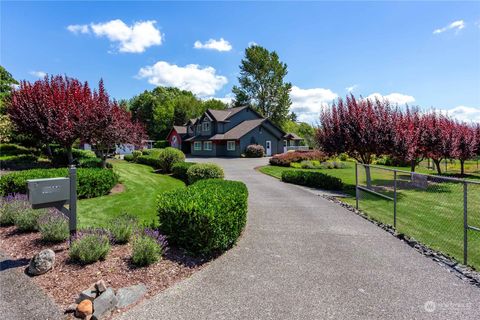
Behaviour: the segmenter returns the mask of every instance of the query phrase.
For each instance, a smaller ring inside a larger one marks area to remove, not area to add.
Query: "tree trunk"
[[[466,160],[460,159],[461,169],[461,176],[464,176],[464,165],[465,161]]]
[[[415,172],[416,162],[415,158],[413,161],[412,159],[410,165],[411,163],[411,172]]]
[[[367,164],[367,166],[364,166],[366,175],[367,188],[369,188],[370,189],[372,185],[371,174],[370,168]]]
[[[51,160],[53,157],[53,155],[50,144],[47,143],[46,146],[47,155]]]
[[[72,165],[73,163],[73,156],[72,151],[72,147],[71,145],[67,147],[66,147],[68,162],[69,165]]]
[[[106,152],[104,152],[103,150],[101,151],[100,152],[102,163],[102,168],[106,168],[106,162],[107,158],[106,156]]]
[[[437,172],[440,176],[442,172],[441,171],[441,159],[432,159],[435,164],[435,165],[437,169]]]

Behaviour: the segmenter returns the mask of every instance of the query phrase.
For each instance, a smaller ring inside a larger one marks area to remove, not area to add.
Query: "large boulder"
[[[122,288],[117,291],[117,300],[118,298],[117,308],[122,308],[132,304],[140,300],[145,294],[147,290],[147,287],[143,284],[137,284],[139,285],[135,285],[128,287]]]
[[[97,320],[102,318],[109,314],[113,310],[114,310],[116,305],[118,301],[112,288],[107,288],[105,292],[104,292],[94,300],[93,305],[94,312],[92,318]]]
[[[55,254],[53,250],[49,249],[44,249],[35,255],[30,261],[28,269],[28,273],[35,276],[43,274],[47,272],[53,268],[55,261]]]

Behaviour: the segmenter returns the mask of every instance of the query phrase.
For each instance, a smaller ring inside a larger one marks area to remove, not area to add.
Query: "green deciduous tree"
[[[240,67],[239,86],[234,86],[232,90],[235,95],[234,105],[238,106],[249,105],[256,109],[259,113],[268,118],[276,124],[281,125],[289,118],[289,110],[291,103],[289,94],[292,87],[291,83],[283,81],[288,72],[286,64],[280,61],[276,51],[271,52],[261,46],[253,45],[245,49],[245,58],[242,59]]]
[[[0,114],[5,114],[6,110],[6,106],[5,106],[10,96],[12,88],[12,86],[18,84],[18,83],[8,71],[2,66],[0,66]]]

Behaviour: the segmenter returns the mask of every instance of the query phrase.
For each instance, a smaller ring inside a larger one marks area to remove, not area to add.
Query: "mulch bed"
[[[130,263],[131,245],[113,245],[106,260],[87,265],[80,265],[69,261],[68,252],[68,242],[57,244],[46,244],[41,241],[39,233],[18,233],[15,227],[0,227],[0,250],[4,251],[14,260],[19,262],[17,268],[23,271],[28,267],[28,260],[42,249],[51,248],[56,254],[56,259],[54,269],[42,275],[31,278],[63,309],[74,302],[80,292],[86,289],[92,284],[101,279],[107,282],[108,286],[116,289],[142,283],[149,287],[145,298],[150,297],[179,281],[188,277],[203,266],[205,261],[188,257],[179,250],[171,248],[163,259],[157,263],[148,267],[137,268]]]

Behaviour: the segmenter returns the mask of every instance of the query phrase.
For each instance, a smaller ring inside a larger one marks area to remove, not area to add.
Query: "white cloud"
[[[415,102],[415,98],[413,96],[397,93],[393,93],[386,95],[382,95],[379,93],[373,93],[365,98],[373,100],[377,98],[380,100],[385,99],[394,104],[402,105]]]
[[[42,71],[30,71],[29,73],[33,76],[40,78],[44,78],[47,74],[46,72]]]
[[[318,122],[320,113],[321,110],[338,97],[338,95],[329,89],[319,88],[302,89],[296,86],[293,86],[290,94],[291,102],[292,100],[291,110],[297,114],[299,121],[307,122],[312,124]]]
[[[210,39],[204,43],[201,42],[197,40],[194,44],[194,48],[197,49],[203,49],[214,50],[222,52],[224,52],[232,50],[232,47],[230,43],[226,40],[222,38],[219,39],[221,40]]]
[[[159,61],[153,65],[141,68],[138,73],[138,78],[147,78],[149,83],[158,86],[173,86],[184,90],[188,90],[200,96],[210,96],[214,95],[216,91],[222,88],[228,81],[225,76],[217,75],[216,71],[213,67],[207,66],[203,68],[196,64],[190,64],[183,67],[179,66],[163,61]]]
[[[258,44],[256,42],[252,41],[251,40],[248,44],[248,47],[254,46],[258,46]]]
[[[471,107],[463,106],[458,106],[451,109],[448,109],[440,110],[441,113],[448,115],[452,117],[461,121],[470,122],[476,122],[480,123],[480,108]]]
[[[210,99],[214,99],[219,100],[226,104],[231,104],[234,99],[234,95],[232,93],[228,93],[223,97],[210,97],[206,98],[206,100]]]
[[[465,24],[463,20],[457,20],[442,28],[436,29],[433,32],[433,34],[440,34],[444,32],[449,30],[453,30],[453,28],[457,32],[462,29],[465,28]]]
[[[80,34],[78,33],[85,34],[86,34],[90,32],[89,26],[85,24],[83,25],[71,25],[67,26],[67,30],[75,34]]]
[[[353,85],[346,88],[346,90],[350,93],[354,91],[354,90],[358,88],[358,85],[356,84]]]
[[[118,43],[118,49],[120,52],[137,53],[143,52],[149,47],[162,44],[162,33],[155,27],[156,21],[139,21],[130,26],[126,25],[122,20],[117,19],[102,23],[92,23],[89,25],[68,25],[66,29],[75,34],[87,34],[91,32],[99,37],[106,36],[110,41]]]

